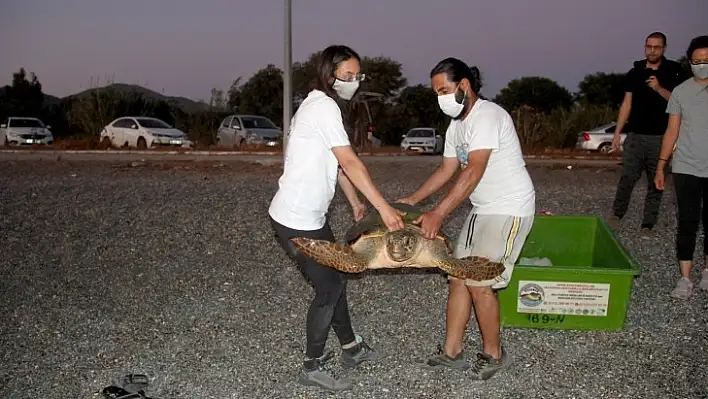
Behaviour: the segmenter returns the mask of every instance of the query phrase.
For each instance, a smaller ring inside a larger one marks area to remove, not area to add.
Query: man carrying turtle
[[[413,205],[425,199],[443,187],[461,167],[461,171],[454,185],[446,196],[432,209],[417,219],[426,238],[434,238],[441,227],[443,220],[469,197],[472,208],[458,237],[453,256],[457,258],[479,255],[504,264],[505,270],[499,278],[485,281],[463,280],[449,276],[449,292],[447,306],[445,344],[438,347],[438,354],[427,359],[427,365],[471,370],[477,379],[487,380],[510,363],[507,354],[500,341],[500,320],[499,303],[495,291],[508,285],[516,261],[534,220],[535,208],[535,191],[523,159],[519,141],[512,119],[504,109],[489,101],[479,98],[480,82],[479,71],[454,58],[446,58],[436,65],[431,72],[431,86],[438,96],[438,103],[443,112],[453,118],[446,132],[443,163],[416,192],[397,201]],[[463,339],[473,302],[482,340],[482,351],[469,363],[463,350]]]

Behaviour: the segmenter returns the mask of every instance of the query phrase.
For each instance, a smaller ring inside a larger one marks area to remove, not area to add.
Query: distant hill
[[[61,99],[61,100],[80,99],[88,97],[90,93],[98,90],[111,89],[121,92],[133,92],[141,94],[144,98],[152,100],[173,102],[175,103],[184,110],[189,112],[202,111],[208,109],[208,105],[184,97],[172,96],[166,96],[141,86],[118,83],[107,86],[85,90],[81,92],[70,95]]]
[[[44,94],[44,104],[47,105],[57,105],[62,101],[58,97],[47,94]],[[0,97],[2,97],[5,95],[6,89],[10,87],[9,85],[5,85],[5,86],[0,87]]]

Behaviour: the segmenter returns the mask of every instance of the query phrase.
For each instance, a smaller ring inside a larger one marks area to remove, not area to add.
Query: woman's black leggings
[[[695,250],[697,233],[702,218],[704,233],[704,254],[708,255],[708,235],[705,231],[708,227],[708,179],[686,174],[679,174],[673,173],[673,179],[676,196],[678,213],[677,217],[678,221],[677,236],[676,240],[677,256],[679,261],[691,261]]]
[[[315,291],[315,296],[309,308],[307,316],[307,343],[306,356],[312,359],[323,355],[330,327],[334,330],[342,346],[354,341],[355,337],[351,323],[346,294],[346,286],[347,282],[345,274],[334,269],[321,265],[300,253],[289,239],[295,237],[302,237],[332,241],[335,241],[334,237],[328,222],[320,229],[312,231],[302,231],[294,230],[280,224],[271,218],[271,224],[281,245],[290,257],[296,261],[300,269],[313,286]]]

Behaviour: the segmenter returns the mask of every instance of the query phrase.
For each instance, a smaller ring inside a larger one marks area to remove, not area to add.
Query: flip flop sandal
[[[129,374],[124,376],[122,382],[122,388],[127,391],[131,393],[144,393],[148,386],[149,378],[144,374]]]
[[[135,392],[130,392],[120,387],[112,385],[114,386],[109,386],[103,389],[102,392],[103,396],[107,399],[152,399],[145,396],[143,391]]]

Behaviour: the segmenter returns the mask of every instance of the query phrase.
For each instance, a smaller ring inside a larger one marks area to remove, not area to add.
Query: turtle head
[[[406,261],[413,257],[420,236],[412,234],[404,229],[402,230],[388,232],[385,237],[386,249],[389,256],[393,261],[400,262]]]

